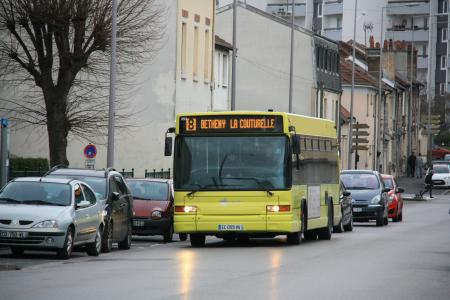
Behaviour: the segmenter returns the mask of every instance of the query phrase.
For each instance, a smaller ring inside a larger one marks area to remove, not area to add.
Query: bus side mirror
[[[297,154],[296,155],[300,154],[300,136],[296,134],[295,133],[292,137],[292,148],[293,154]]]
[[[172,137],[170,137],[166,136],[165,139],[165,144],[164,155],[167,156],[171,156],[172,154]]]

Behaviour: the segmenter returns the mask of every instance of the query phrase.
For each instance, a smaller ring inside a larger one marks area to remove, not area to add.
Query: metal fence
[[[8,181],[9,181],[15,178],[22,177],[42,177],[48,170],[43,169],[33,170],[23,169],[25,170],[15,170],[11,168],[10,167],[8,177]]]
[[[160,171],[156,171],[156,169],[152,169],[154,170],[149,172],[146,168],[145,173],[145,178],[157,178],[166,179],[170,179],[172,174],[171,175],[171,170],[170,168],[167,170],[161,169]]]

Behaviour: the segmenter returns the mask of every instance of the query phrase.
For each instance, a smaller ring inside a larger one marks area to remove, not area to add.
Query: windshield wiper
[[[4,201],[12,203],[23,203],[20,201],[15,199],[9,198],[0,198],[0,201]]]
[[[145,198],[141,197],[133,196],[133,199],[140,200],[154,200],[150,198]]]
[[[205,189],[209,187],[214,187],[218,188],[219,186],[222,187],[239,186],[241,185],[235,185],[219,184],[215,182],[214,184],[204,185],[204,186],[197,184],[189,184],[192,185],[196,185],[197,187],[197,188],[191,191],[186,195],[189,196],[190,196],[194,194],[199,191],[210,191],[210,189]]]
[[[221,179],[225,179],[240,180],[251,180],[257,183],[257,185],[265,191],[269,196],[273,196],[273,192],[264,184],[258,179],[253,177],[225,177]]]
[[[51,202],[43,200],[29,200],[27,201],[23,201],[24,204],[29,204],[46,205],[62,206],[66,206],[66,205],[58,203]]]

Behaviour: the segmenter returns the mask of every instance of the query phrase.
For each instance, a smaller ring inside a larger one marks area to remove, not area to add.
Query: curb
[[[0,271],[13,271],[20,270],[20,269],[17,265],[9,263],[4,263],[6,264],[0,264]]]

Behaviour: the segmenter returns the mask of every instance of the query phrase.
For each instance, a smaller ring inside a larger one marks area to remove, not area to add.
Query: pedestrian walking
[[[416,159],[415,168],[415,174],[416,178],[422,178],[423,174],[423,170],[424,164],[423,159],[421,153],[419,153]]]
[[[432,177],[434,173],[434,170],[431,168],[429,168],[425,177],[425,190],[421,192],[420,193],[421,198],[425,193],[429,191],[430,197],[430,198],[434,198],[432,195],[432,190],[433,186],[432,181]]]
[[[407,165],[407,176],[410,177],[414,177],[415,167],[416,161],[416,157],[413,151],[409,157],[408,156]]]

